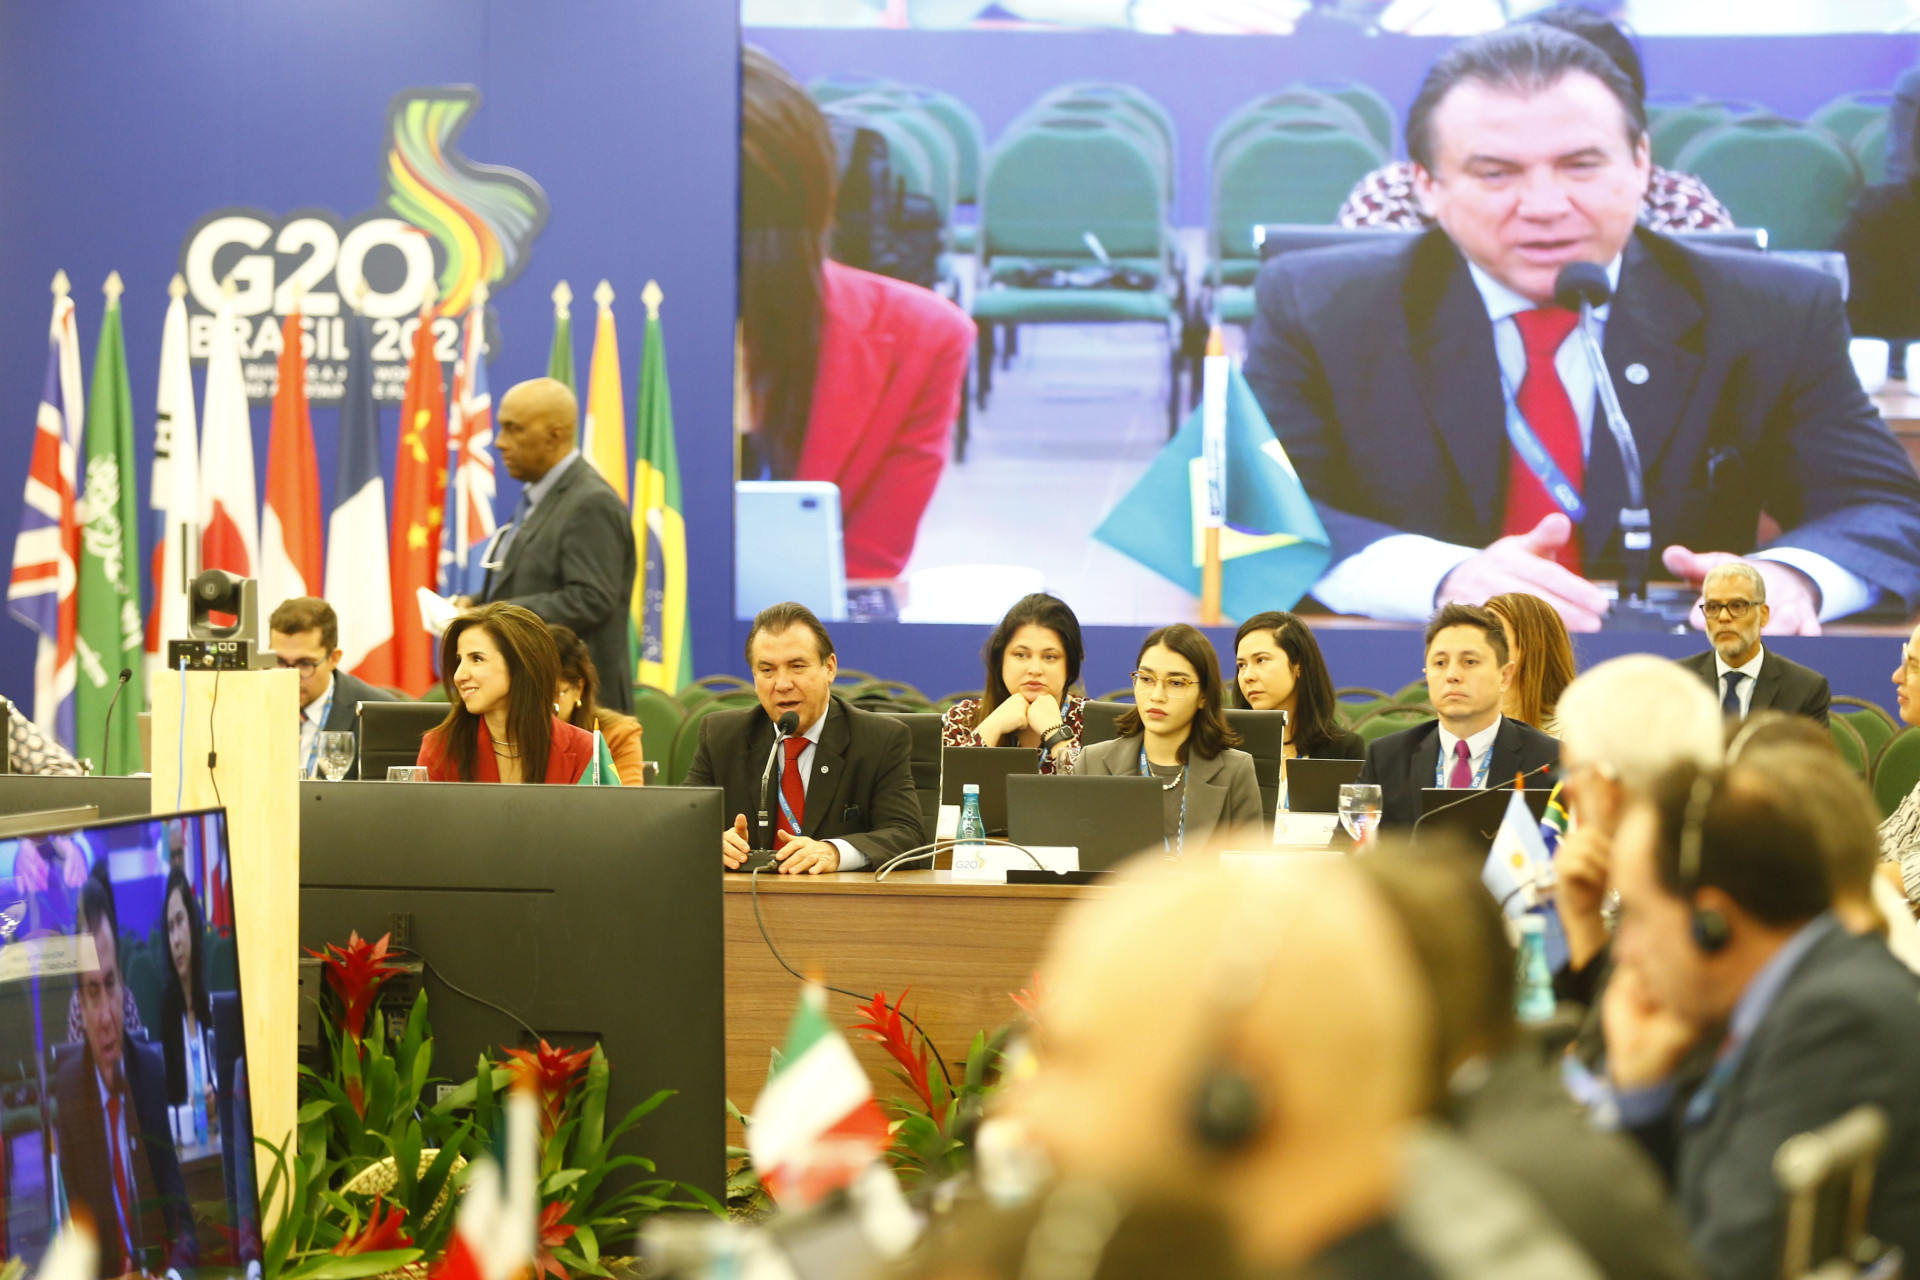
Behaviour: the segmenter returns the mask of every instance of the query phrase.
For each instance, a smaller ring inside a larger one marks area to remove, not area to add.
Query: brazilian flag
[[[1237,621],[1267,610],[1290,609],[1311,589],[1330,561],[1330,541],[1299,478],[1243,376],[1236,367],[1230,371],[1226,397],[1226,525],[1221,531],[1223,613]],[[1201,590],[1206,493],[1202,445],[1204,408],[1196,408],[1149,468],[1095,530],[1093,536],[1197,596]]]
[[[651,280],[641,295],[648,311],[634,417],[635,427],[632,520],[639,563],[631,603],[637,682],[673,693],[693,682],[687,596],[687,550],[673,417],[659,309],[662,294]]]

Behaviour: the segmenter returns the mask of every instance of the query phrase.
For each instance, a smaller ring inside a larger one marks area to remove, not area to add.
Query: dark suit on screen
[[[855,708],[837,696],[831,698],[811,765],[800,827],[807,837],[823,840],[844,839],[866,857],[869,870],[925,842],[922,808],[910,774],[910,731],[901,721]],[[698,748],[685,782],[689,786],[719,786],[725,791],[724,816],[730,824],[735,815],[747,814],[750,832],[760,805],[761,778],[775,735],[775,725],[758,705],[717,712],[701,721]],[[775,762],[772,788],[779,791],[780,764]]]
[[[325,732],[342,732],[357,733],[359,726],[357,706],[360,702],[382,702],[403,700],[399,695],[361,680],[337,668],[333,674],[333,701],[321,730]],[[353,779],[361,778],[358,752],[347,776]]]
[[[525,606],[548,624],[569,626],[588,645],[599,677],[599,704],[624,713],[632,710],[633,672],[629,670],[628,621],[636,564],[635,543],[628,511],[615,492],[582,454],[572,461],[507,542],[503,567],[488,572],[483,599]]]
[[[1828,678],[1819,672],[1789,660],[1768,646],[1764,652],[1760,673],[1754,683],[1749,714],[1769,709],[1808,716],[1826,725],[1829,717],[1830,689]],[[1716,654],[1710,651],[1677,661],[1699,675],[1719,700],[1723,692],[1717,672]]]
[[[1881,1107],[1889,1122],[1888,1141],[1877,1169],[1867,1227],[1881,1242],[1901,1246],[1909,1259],[1920,1256],[1920,1024],[1920,986],[1877,936],[1856,937],[1823,920],[1824,933],[1800,959],[1722,1081],[1709,1081],[1657,1122],[1634,1130],[1657,1157],[1670,1159],[1672,1184],[1695,1251],[1715,1280],[1740,1280],[1777,1275],[1782,1198],[1772,1169],[1775,1152],[1791,1136],[1823,1126],[1863,1102]]]
[[[1605,355],[1645,468],[1655,554],[1670,544],[1742,554],[1753,550],[1763,509],[1786,531],[1772,544],[1815,552],[1912,608],[1920,603],[1920,479],[1862,390],[1848,357],[1846,324],[1838,285],[1826,276],[1758,254],[1697,249],[1640,228],[1628,245],[1604,333]],[[1492,326],[1465,260],[1443,232],[1287,255],[1262,267],[1244,372],[1332,536],[1334,563],[1389,535],[1408,532],[1479,549],[1501,537],[1510,452]],[[1619,577],[1624,475],[1615,443],[1596,409],[1585,473],[1584,572],[1595,579]]]
[[[135,1183],[129,1190],[135,1209],[130,1229],[137,1257],[125,1258],[117,1212],[104,1109],[91,1052],[84,1044],[63,1046],[56,1052],[57,1139],[63,1177],[70,1203],[88,1208],[98,1226],[99,1275],[116,1276],[141,1267],[152,1272],[198,1267],[199,1257],[185,1184],[172,1138],[167,1108],[165,1067],[159,1046],[127,1037],[122,1054],[128,1110],[125,1119]]]
[[[1434,720],[1376,739],[1369,745],[1357,782],[1380,784],[1383,798],[1382,827],[1409,827],[1421,816],[1422,790],[1434,787],[1439,757],[1439,720]],[[1503,717],[1494,741],[1487,773],[1488,786],[1511,785],[1516,772],[1527,773],[1527,787],[1551,788],[1556,777],[1555,768],[1534,776],[1533,770],[1558,763],[1560,741],[1513,718]]]

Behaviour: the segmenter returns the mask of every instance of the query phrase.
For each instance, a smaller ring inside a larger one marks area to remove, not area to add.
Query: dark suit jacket
[[[1788,659],[1769,647],[1764,649],[1763,661],[1753,691],[1749,713],[1770,709],[1810,716],[1824,725],[1828,723],[1830,694],[1829,680],[1823,674]],[[1719,700],[1723,693],[1718,677],[1715,652],[1711,650],[1677,661],[1701,677]]]
[[[199,1255],[184,1181],[173,1142],[167,1108],[165,1067],[159,1046],[127,1038],[123,1048],[124,1073],[133,1111],[125,1116],[136,1186],[130,1189],[137,1210],[131,1232],[138,1258],[124,1259],[116,1211],[106,1123],[90,1051],[84,1045],[63,1047],[56,1065],[57,1133],[63,1175],[70,1203],[87,1207],[99,1228],[99,1275],[110,1278],[140,1267],[152,1272],[198,1267]]]
[[[333,702],[321,730],[358,733],[357,703],[372,701],[401,701],[400,695],[370,684],[343,671],[337,670],[333,673],[334,686]],[[357,753],[348,776],[353,779],[360,779],[360,760]]]
[[[1592,1256],[1608,1280],[1691,1280],[1702,1275],[1657,1169],[1631,1139],[1597,1129],[1546,1066],[1535,1046],[1525,1043],[1485,1061],[1485,1075],[1451,1096],[1448,1117],[1465,1143],[1490,1164],[1529,1189],[1566,1233]]]
[[[1211,759],[1193,758],[1188,773],[1186,802],[1186,839],[1201,843],[1210,838],[1218,827],[1263,831],[1270,842],[1272,814],[1262,800],[1251,754],[1230,747]],[[1085,747],[1077,770],[1086,775],[1138,776],[1142,736],[1137,734]]]
[[[1775,543],[1819,553],[1913,607],[1920,604],[1920,479],[1863,392],[1850,364],[1841,298],[1834,280],[1760,254],[1695,249],[1641,228],[1629,244],[1604,334],[1605,354],[1643,461],[1655,551],[1676,542],[1697,550],[1751,552],[1763,508],[1786,530]],[[1244,372],[1332,536],[1335,562],[1392,533],[1409,532],[1481,548],[1501,535],[1509,451],[1492,327],[1464,259],[1443,232],[1284,256],[1261,269]],[[1614,441],[1597,414],[1585,479],[1584,569],[1591,578],[1619,576],[1624,475]],[[1636,364],[1648,375],[1638,383],[1624,376]]]
[[[813,756],[801,826],[807,836],[824,840],[845,839],[868,859],[869,869],[926,842],[921,806],[912,781],[910,762],[911,736],[905,723],[855,708],[836,696],[831,699],[822,732]],[[759,805],[761,777],[775,736],[775,726],[759,706],[716,712],[701,722],[698,748],[685,782],[689,786],[719,786],[725,791],[724,817],[730,825],[735,815],[746,814],[751,833]],[[777,793],[779,764],[772,785]]]
[[[624,713],[632,710],[633,673],[629,668],[628,621],[636,564],[635,544],[628,511],[613,489],[582,455],[571,464],[510,540],[502,569],[488,572],[484,593],[486,601],[506,601],[529,609],[549,624],[572,628],[589,647],[599,678],[599,704]]]
[[[1434,786],[1439,757],[1439,721],[1435,720],[1374,740],[1369,746],[1357,782],[1380,784],[1383,796],[1382,827],[1411,826],[1421,815],[1421,791]],[[1510,784],[1516,772],[1530,773],[1544,765],[1558,765],[1560,741],[1521,722],[1504,717],[1495,738],[1487,776],[1488,787]],[[1557,777],[1557,768],[1527,778],[1526,786],[1550,788]]]
[[[1814,943],[1788,978],[1736,1061],[1730,1075],[1709,1097],[1694,1096],[1696,1105],[1712,1104],[1703,1119],[1690,1123],[1676,1115],[1636,1132],[1656,1155],[1675,1150],[1672,1173],[1675,1194],[1696,1251],[1715,1280],[1742,1280],[1777,1275],[1782,1205],[1771,1162],[1785,1139],[1831,1122],[1858,1104],[1873,1103],[1885,1111],[1890,1133],[1876,1176],[1867,1228],[1884,1243],[1900,1245],[1910,1259],[1920,1255],[1920,1069],[1920,986],[1877,937],[1853,937],[1835,925]]]

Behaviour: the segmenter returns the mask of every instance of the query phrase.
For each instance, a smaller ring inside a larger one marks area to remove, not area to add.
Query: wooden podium
[[[157,814],[222,806],[226,809],[254,1134],[277,1145],[287,1144],[294,1132],[296,1112],[298,879],[299,867],[299,689],[296,671],[282,670],[162,673],[152,686],[152,811]],[[271,1170],[272,1157],[256,1149],[255,1166],[262,1189]],[[262,1205],[263,1225],[270,1230],[279,1206]],[[209,750],[217,750],[216,766],[208,768]]]

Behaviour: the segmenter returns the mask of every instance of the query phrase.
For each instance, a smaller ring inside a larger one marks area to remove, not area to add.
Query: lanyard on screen
[[[1560,509],[1578,526],[1584,521],[1586,510],[1581,494],[1569,480],[1526,421],[1518,407],[1514,391],[1503,371],[1501,378],[1508,439],[1517,454]]]
[[[1170,790],[1177,785],[1181,790],[1181,804],[1177,835],[1178,841],[1177,845],[1167,841],[1163,833],[1163,848],[1176,860],[1184,858],[1184,836],[1189,788],[1186,784],[1190,770],[1190,762],[1174,783],[1162,783],[1162,791]],[[1143,743],[1139,753],[1138,770],[1140,776],[1158,778],[1151,771]]]

